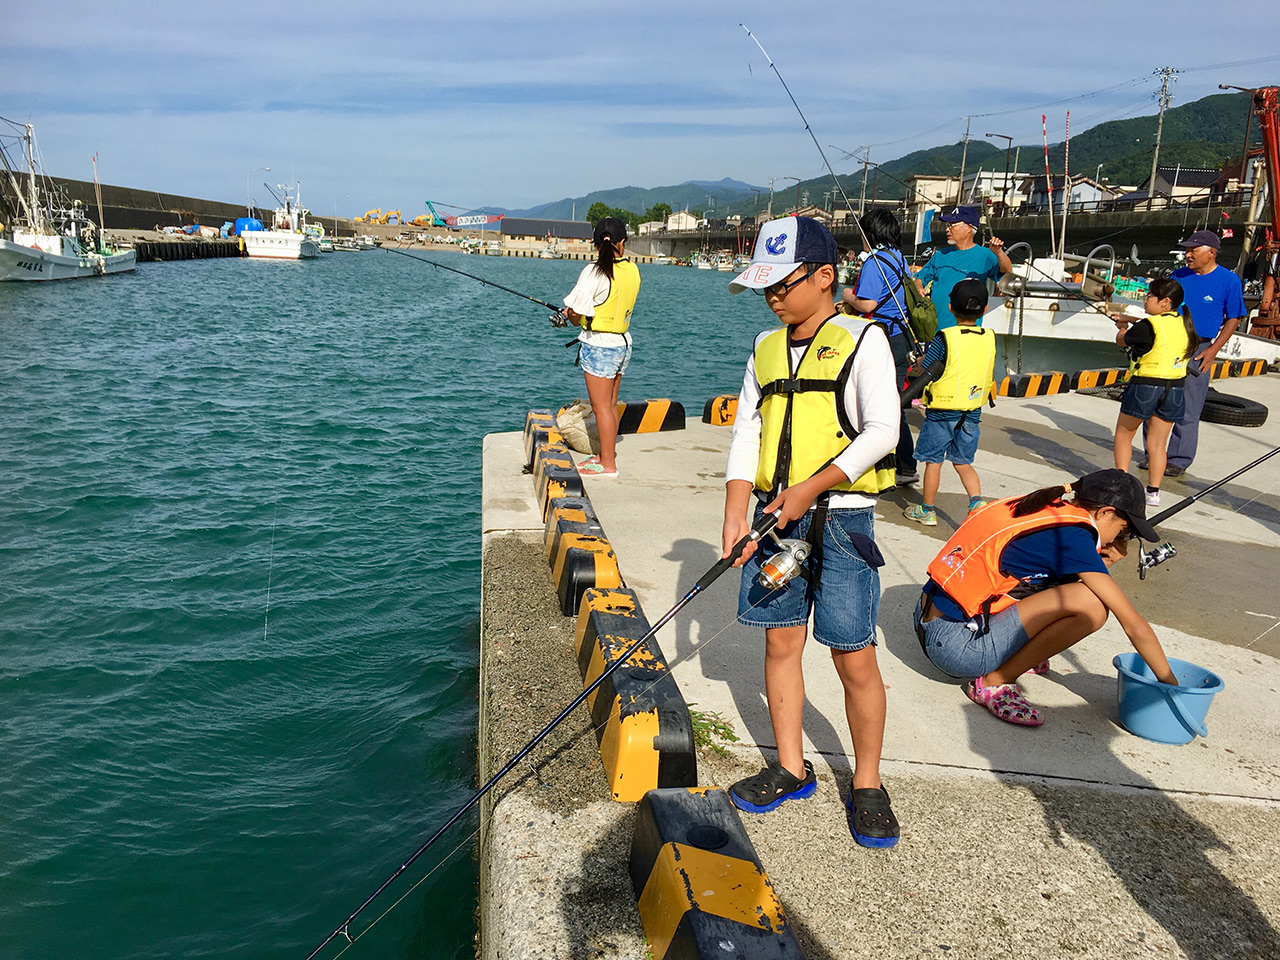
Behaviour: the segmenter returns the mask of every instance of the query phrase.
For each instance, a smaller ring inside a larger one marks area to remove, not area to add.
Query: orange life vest
[[[961,525],[928,567],[928,574],[968,616],[996,613],[1015,603],[1017,599],[1008,594],[1023,581],[1002,571],[1000,563],[1003,550],[1015,539],[1026,534],[1058,526],[1085,526],[1097,539],[1098,532],[1092,516],[1084,508],[1063,502],[1053,503],[1041,510],[1021,517],[1013,517],[1013,507],[1018,497],[995,501],[974,514]]]

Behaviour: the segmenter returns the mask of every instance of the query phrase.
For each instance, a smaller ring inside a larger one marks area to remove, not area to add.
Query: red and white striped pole
[[[1051,246],[1050,257],[1056,257],[1055,234],[1053,222],[1053,193],[1048,154],[1047,139],[1047,116],[1042,114],[1042,132],[1047,192],[1049,204],[1049,221]]]

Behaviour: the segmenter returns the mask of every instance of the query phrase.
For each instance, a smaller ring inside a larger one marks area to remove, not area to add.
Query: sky
[[[879,162],[964,137],[967,114],[973,139],[992,131],[1038,147],[1045,113],[1051,142],[1062,140],[1067,109],[1074,132],[1107,120],[1155,113],[1159,67],[1175,66],[1174,106],[1217,92],[1217,84],[1280,84],[1280,4],[1267,0],[1133,0],[1052,5],[1029,2],[680,2],[656,0],[610,5],[563,0],[363,3],[316,0],[303,4],[118,0],[107,6],[47,0],[11,6],[5,16],[0,117],[33,124],[48,174],[90,180],[95,152],[103,182],[231,202],[270,201],[264,184],[300,183],[304,204],[320,215],[354,216],[374,207],[422,214],[424,198],[468,209],[492,206],[515,209],[620,186],[650,187],[729,177],[768,187],[823,174],[823,159],[768,60],[742,23],[764,47],[838,173],[853,172],[862,149]]]

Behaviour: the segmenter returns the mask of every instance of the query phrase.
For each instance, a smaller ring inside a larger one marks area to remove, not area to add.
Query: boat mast
[[[34,129],[32,124],[28,123],[25,127],[24,139],[26,143],[29,174],[29,208],[33,231],[41,232],[44,225],[42,212],[39,210],[34,155]]]

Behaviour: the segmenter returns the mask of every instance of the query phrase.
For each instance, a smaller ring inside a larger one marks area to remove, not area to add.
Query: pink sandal
[[[1041,676],[1047,675],[1050,671],[1050,662],[1046,659],[1035,666],[1029,671],[1033,674]]]
[[[984,707],[998,719],[1012,724],[1033,727],[1041,726],[1044,722],[1038,710],[1032,707],[1016,684],[984,685],[980,676],[965,685],[965,693],[970,700]]]

